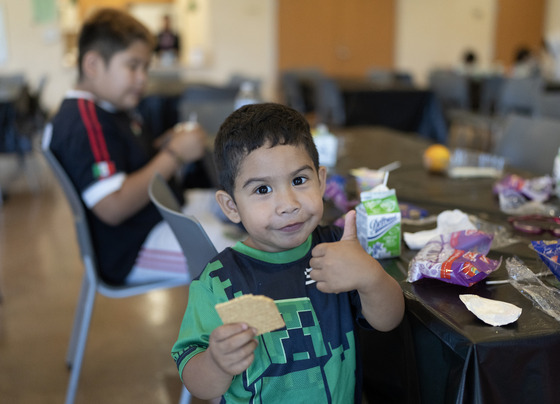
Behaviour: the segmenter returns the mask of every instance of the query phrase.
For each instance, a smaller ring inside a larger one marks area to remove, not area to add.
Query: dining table
[[[508,215],[501,211],[498,198],[492,191],[498,178],[451,178],[444,173],[432,173],[424,168],[423,153],[433,141],[416,134],[393,130],[383,127],[359,126],[332,129],[340,142],[336,166],[329,169],[329,176],[339,175],[346,180],[345,191],[350,199],[359,197],[356,182],[350,174],[350,169],[363,167],[375,169],[395,161],[400,161],[400,167],[390,172],[387,183],[389,188],[395,190],[399,203],[408,203],[425,210],[428,215],[437,215],[443,211],[457,209],[505,233],[511,238],[509,243],[493,246],[487,256],[492,259],[502,260],[500,267],[486,278],[469,287],[443,282],[438,279],[423,279],[413,282],[407,280],[409,264],[419,251],[411,249],[403,242],[400,257],[379,260],[384,268],[400,283],[405,299],[405,316],[399,328],[387,333],[368,330],[360,331],[364,380],[364,393],[369,402],[438,404],[443,403],[557,403],[560,399],[560,360],[560,322],[543,311],[509,282],[505,263],[507,258],[517,257],[536,273],[545,267],[529,245],[531,240],[540,238],[516,232],[507,221]],[[464,293],[515,304],[523,310],[515,323],[502,326],[493,326],[486,324],[469,311],[459,298]],[[434,228],[435,222],[419,225],[403,219],[402,232],[413,232]],[[327,202],[326,216],[333,218],[340,212]],[[558,281],[552,276],[543,278],[550,287],[558,287]],[[515,171],[506,166],[504,174]],[[560,205],[554,196],[550,203]],[[530,176],[529,172],[516,174]],[[501,281],[495,285],[489,281]]]
[[[334,80],[340,92],[344,105],[346,126],[382,126],[400,131],[413,133],[433,140],[443,144],[447,143],[447,131],[448,126],[441,103],[435,93],[428,88],[420,88],[410,84],[395,82],[380,84],[363,78],[335,77]]]

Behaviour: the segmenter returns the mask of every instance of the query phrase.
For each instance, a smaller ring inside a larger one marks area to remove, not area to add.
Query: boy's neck
[[[78,84],[75,88],[67,92],[66,98],[83,98],[90,99],[105,110],[113,113],[119,111],[114,105],[107,101],[99,98],[95,93],[85,88],[81,87]]]

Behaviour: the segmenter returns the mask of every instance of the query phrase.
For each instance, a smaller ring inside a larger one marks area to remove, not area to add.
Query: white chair
[[[509,115],[506,120],[501,135],[498,140],[494,150],[495,154],[505,157],[508,165],[531,172],[532,174],[541,175],[552,174],[553,165],[554,159],[558,152],[560,145],[560,121],[546,118],[531,117],[518,115]]]
[[[165,280],[141,284],[118,286],[113,286],[106,284],[99,278],[96,268],[96,259],[91,239],[90,232],[84,207],[78,194],[66,173],[52,152],[44,149],[43,154],[62,188],[72,211],[81,256],[85,269],[82,285],[66,359],[68,365],[71,370],[70,378],[67,390],[65,404],[72,404],[76,396],[80,375],[96,294],[99,293],[110,298],[123,298],[142,294],[159,289],[164,289],[188,285],[188,280],[186,276],[184,280],[180,279]]]
[[[208,262],[217,255],[217,250],[204,229],[195,217],[189,216],[182,213],[180,204],[170,188],[163,178],[159,175],[155,175],[152,180],[149,187],[149,192],[150,198],[155,205],[164,219],[170,226],[178,241],[187,260],[188,268],[190,274],[193,279],[199,276]],[[187,404],[190,397],[190,394],[187,389],[183,387],[180,400],[180,404]]]

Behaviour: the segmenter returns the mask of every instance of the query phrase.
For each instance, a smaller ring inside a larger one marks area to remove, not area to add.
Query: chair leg
[[[80,292],[79,297],[78,304],[75,311],[73,325],[70,339],[66,357],[66,363],[69,369],[71,369],[73,364],[72,362],[74,357],[75,357],[77,340],[79,333],[81,320],[84,314],[85,300],[86,300],[89,286],[89,282],[87,276],[84,275]]]
[[[79,320],[79,324],[78,333],[74,350],[74,355],[72,359],[72,365],[69,383],[67,389],[65,404],[73,404],[77,390],[81,370],[82,362],[85,350],[91,318],[92,316],[95,299],[97,292],[93,284],[88,285],[84,300],[84,305],[82,317]]]
[[[183,384],[179,404],[189,404],[190,402],[191,396],[189,392]]]

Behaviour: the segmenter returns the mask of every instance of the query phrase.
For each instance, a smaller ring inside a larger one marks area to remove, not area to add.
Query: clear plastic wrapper
[[[511,279],[511,285],[515,287],[518,291],[530,299],[539,308],[560,322],[560,290],[545,284],[538,278],[537,274],[533,273],[519,258],[515,257],[506,258],[506,268]]]
[[[518,191],[511,189],[500,190],[499,197],[500,210],[507,214],[518,216],[537,214],[539,215],[556,216],[560,213],[559,209],[555,206],[543,203],[539,201],[531,200],[527,199],[523,194]]]
[[[476,230],[467,230],[441,235],[430,240],[411,261],[409,266],[408,281],[414,282],[422,278],[431,278],[454,284],[465,286],[472,286],[500,267],[501,260],[493,260],[486,257],[492,242],[493,236]]]
[[[491,245],[491,249],[497,249],[521,242],[525,242],[525,240],[521,238],[514,236],[509,227],[493,223],[483,220],[478,217],[473,215],[469,215],[469,220],[478,230],[493,236],[493,240]]]
[[[499,178],[502,174],[505,163],[505,159],[500,156],[459,148],[454,150],[453,154],[451,155],[448,170],[448,176],[452,178],[488,177]]]

